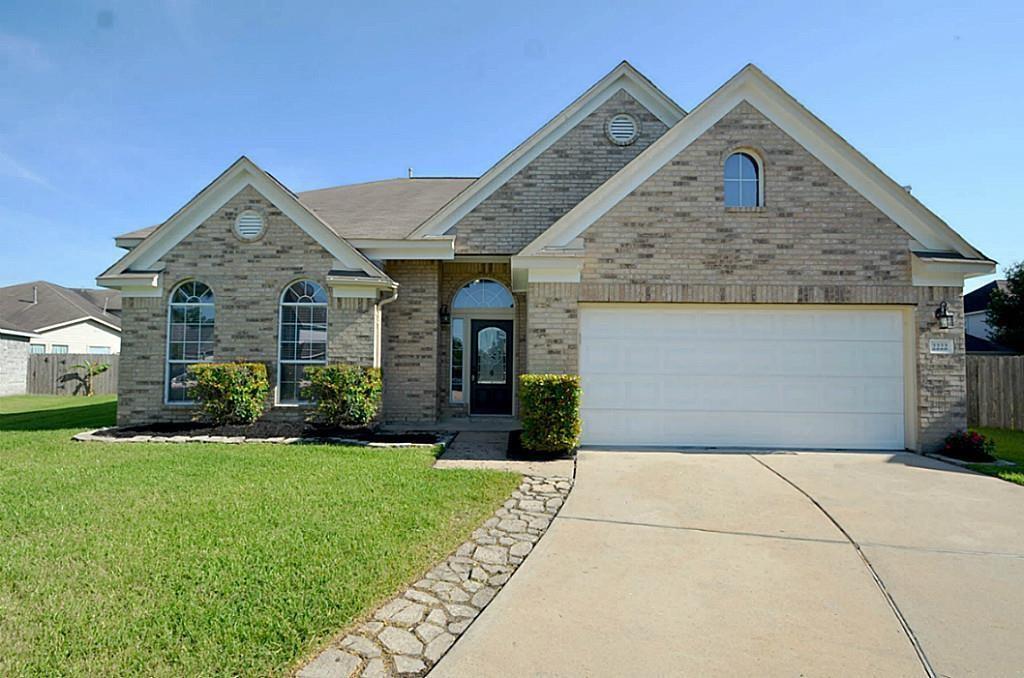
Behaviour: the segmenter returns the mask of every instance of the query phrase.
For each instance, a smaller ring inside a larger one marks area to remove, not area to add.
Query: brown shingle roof
[[[0,324],[12,328],[21,328],[35,331],[88,317],[121,328],[120,317],[104,311],[102,305],[97,305],[92,298],[81,291],[68,288],[44,281],[37,281],[0,288]],[[96,290],[88,290],[96,293],[98,298],[107,295],[106,291]]]
[[[300,202],[316,214],[340,236],[350,239],[402,239],[475,180],[471,178],[445,178],[426,177],[406,179],[400,178],[334,187],[296,193]],[[118,238],[144,238],[155,230],[156,225],[121,234]]]

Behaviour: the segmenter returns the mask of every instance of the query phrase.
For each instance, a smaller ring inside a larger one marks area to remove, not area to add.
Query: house
[[[963,299],[965,319],[964,325],[966,350],[970,354],[993,354],[1014,355],[1015,351],[992,341],[990,335],[990,328],[987,315],[989,299],[993,290],[998,289],[1005,292],[1008,288],[1006,279],[991,282],[964,295]]]
[[[675,445],[929,450],[966,423],[962,288],[965,278],[993,273],[994,264],[753,65],[744,68],[688,113],[624,61],[478,178],[398,179],[295,193],[243,156],[162,224],[118,237],[128,252],[96,280],[124,295],[119,424],[190,418],[187,364],[198,361],[246,359],[266,362],[274,384],[267,419],[296,420],[303,415],[301,382],[304,366],[336,360],[382,367],[384,382],[383,421],[410,426],[464,416],[508,416],[516,413],[516,374],[579,373],[583,382],[583,444],[617,446]]]
[[[0,318],[32,331],[29,349],[32,353],[119,353],[121,341],[121,301],[119,292],[106,289],[91,289],[69,288],[45,281],[37,281],[0,288]]]
[[[33,331],[17,325],[0,316],[0,396],[25,394],[27,386],[27,367],[29,351],[29,341],[38,336]]]

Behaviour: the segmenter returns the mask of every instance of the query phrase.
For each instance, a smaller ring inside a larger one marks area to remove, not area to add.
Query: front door
[[[512,349],[513,343],[512,320],[477,320],[471,320],[470,410],[471,414],[511,414],[513,398]]]

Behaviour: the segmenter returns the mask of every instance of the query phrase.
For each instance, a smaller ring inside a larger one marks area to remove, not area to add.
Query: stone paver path
[[[298,672],[298,678],[361,678],[424,675],[444,654],[494,597],[532,550],[563,504],[572,486],[570,477],[527,476],[508,500],[450,556],[400,595],[379,608],[368,621],[345,634]]]

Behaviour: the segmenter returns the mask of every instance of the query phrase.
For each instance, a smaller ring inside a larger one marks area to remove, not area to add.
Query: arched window
[[[480,279],[466,284],[455,296],[453,302],[453,308],[457,309],[474,308],[512,308],[514,304],[513,297],[505,287],[499,283],[490,280]]]
[[[751,154],[743,152],[737,152],[730,155],[726,160],[724,168],[724,201],[726,207],[756,207],[762,205],[760,168],[759,163]]]
[[[188,403],[192,401],[187,365],[212,360],[214,353],[214,333],[215,317],[214,294],[206,284],[194,280],[181,283],[172,291],[169,301],[168,324],[168,344],[166,378],[166,399],[168,403]]]
[[[327,360],[327,292],[314,281],[302,280],[289,285],[282,295],[280,313],[278,384],[278,401],[282,403],[303,403],[302,390],[306,365],[325,364]]]

